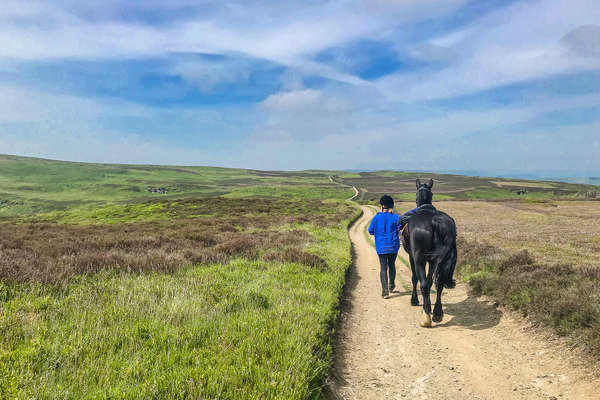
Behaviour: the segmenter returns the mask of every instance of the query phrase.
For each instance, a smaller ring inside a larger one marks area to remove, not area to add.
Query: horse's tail
[[[453,275],[457,259],[456,238],[456,226],[454,220],[445,214],[435,216],[432,220],[433,236],[436,252],[440,258],[433,275],[433,278],[436,285],[440,284],[452,289],[456,284]]]

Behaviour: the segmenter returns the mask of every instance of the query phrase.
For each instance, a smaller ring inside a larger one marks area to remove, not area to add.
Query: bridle
[[[429,200],[430,202],[433,196],[433,193],[430,188],[425,185],[421,185],[417,190],[417,194],[423,190],[427,191],[431,196],[431,199]],[[422,195],[421,197],[423,197]],[[425,204],[427,204],[426,202]]]
[[[417,189],[417,193],[418,192],[422,190],[425,190],[429,192],[430,193],[432,193],[431,189],[426,186],[427,185],[423,185]]]

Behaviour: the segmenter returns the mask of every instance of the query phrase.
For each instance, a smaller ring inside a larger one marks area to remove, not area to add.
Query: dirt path
[[[355,193],[353,196],[348,199],[349,201],[353,200],[357,197],[358,197],[360,193],[358,189],[354,186],[352,186],[353,189]]]
[[[359,195],[360,194],[360,190],[355,186],[346,185],[336,181],[333,177],[334,176],[328,176],[328,178],[330,181],[330,182],[346,187],[351,187],[354,191],[355,192],[354,195],[347,199],[347,200],[351,201],[356,199]]]
[[[492,305],[469,296],[465,285],[444,292],[443,302],[446,315],[444,321],[429,329],[419,327],[422,307],[410,307],[410,269],[398,262],[397,292],[388,301],[380,298],[379,263],[374,249],[368,240],[364,230],[374,214],[373,208],[363,207],[364,215],[350,230],[355,256],[355,265],[351,273],[335,350],[334,397],[342,399],[496,399],[600,399],[600,382],[587,376],[582,367],[573,365],[573,359],[563,347],[539,338],[520,321],[503,314]],[[401,256],[408,258],[402,251]]]

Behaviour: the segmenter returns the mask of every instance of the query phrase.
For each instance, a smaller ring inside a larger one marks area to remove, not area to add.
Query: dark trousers
[[[393,253],[391,254],[379,254],[380,266],[380,277],[382,288],[382,293],[388,293],[389,288],[395,287],[395,278],[396,274],[395,261],[398,253]]]

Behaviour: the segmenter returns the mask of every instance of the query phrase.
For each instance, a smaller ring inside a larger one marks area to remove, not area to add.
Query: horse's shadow
[[[472,330],[484,330],[498,325],[502,316],[502,312],[493,305],[483,301],[478,301],[476,296],[469,294],[467,298],[457,303],[449,303],[443,304],[444,312],[444,321],[438,324],[433,325],[434,328],[439,328],[453,326],[460,326]]]
[[[389,294],[389,299],[395,298],[398,297],[410,296],[412,293],[410,290],[400,291],[397,289],[396,289]]]

